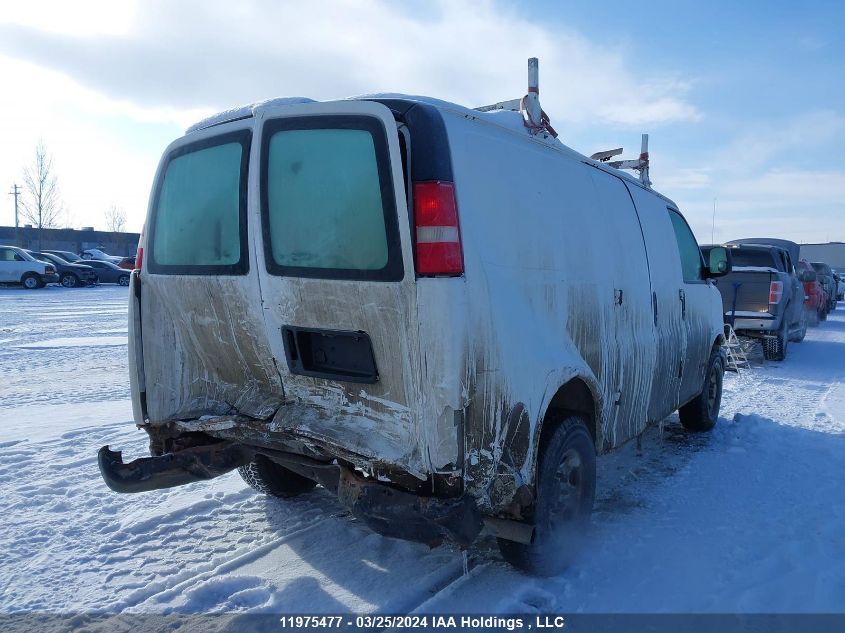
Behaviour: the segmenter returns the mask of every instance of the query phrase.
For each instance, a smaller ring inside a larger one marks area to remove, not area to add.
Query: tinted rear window
[[[279,275],[343,279],[399,280],[403,273],[399,243],[394,191],[385,131],[379,119],[359,116],[327,116],[270,120],[265,126],[262,147],[261,197],[265,256],[269,272]]]
[[[150,233],[149,268],[151,272],[178,274],[244,274],[248,269],[246,231],[246,188],[250,135],[249,130],[222,135],[179,148],[168,157],[163,175],[158,182]]]
[[[775,261],[770,251],[757,250],[738,248],[731,251],[733,267],[760,267],[781,269],[783,266],[777,266]]]

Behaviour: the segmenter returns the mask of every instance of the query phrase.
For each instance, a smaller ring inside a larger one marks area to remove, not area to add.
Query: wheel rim
[[[720,369],[718,363],[714,363],[714,364],[710,371],[708,382],[708,395],[707,399],[708,407],[708,413],[711,419],[714,417],[720,401],[721,390]]]
[[[579,515],[583,499],[585,480],[583,463],[576,449],[570,449],[565,452],[555,473],[554,492],[549,504],[548,521],[546,528],[550,531],[564,523],[572,521]]]
[[[37,287],[37,281],[34,277],[29,277],[25,279],[24,283],[25,287],[29,289],[33,289]]]
[[[128,286],[129,284],[129,279],[126,277],[121,277],[119,280],[120,285],[124,286]]]
[[[69,288],[74,287],[76,284],[75,280],[71,275],[67,275],[62,278],[62,286]]]

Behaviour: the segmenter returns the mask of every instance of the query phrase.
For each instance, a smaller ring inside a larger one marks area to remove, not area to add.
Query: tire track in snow
[[[111,605],[110,610],[133,612],[133,607],[137,607],[143,603],[161,603],[185,593],[206,581],[234,571],[272,552],[288,541],[326,521],[331,517],[315,520],[309,525],[303,526],[281,537],[257,547],[248,546],[237,551],[231,556],[199,566],[189,571],[176,574],[160,582],[146,587]],[[169,609],[165,608],[162,612],[169,613]]]

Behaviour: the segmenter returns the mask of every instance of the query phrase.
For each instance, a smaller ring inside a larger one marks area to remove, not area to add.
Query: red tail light
[[[416,242],[416,273],[421,276],[434,276],[439,275],[458,276],[464,273],[463,264],[462,249],[454,187],[452,183],[436,181],[413,183]]]
[[[783,290],[783,282],[777,281],[771,281],[770,285],[769,304],[777,304],[780,300],[782,296]]]
[[[145,226],[144,226],[139,237],[139,241],[136,253],[136,257],[135,261],[134,270],[140,271],[142,267],[143,262],[144,248],[144,234]]]

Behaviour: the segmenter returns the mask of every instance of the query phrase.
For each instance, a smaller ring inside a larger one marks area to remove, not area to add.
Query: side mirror
[[[724,247],[717,246],[710,249],[709,256],[709,260],[706,272],[706,277],[711,278],[720,277],[726,275],[731,272],[732,268],[731,258],[729,250]]]

